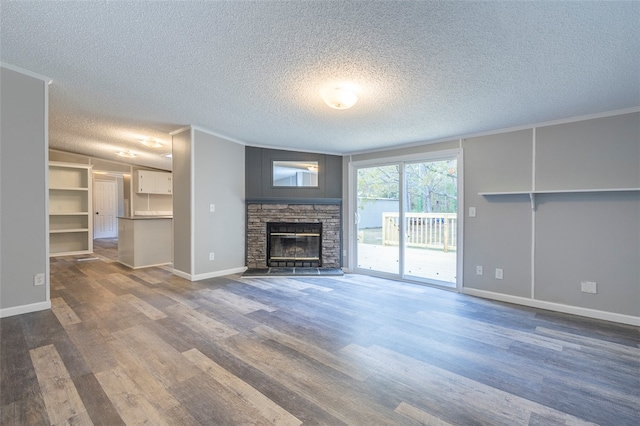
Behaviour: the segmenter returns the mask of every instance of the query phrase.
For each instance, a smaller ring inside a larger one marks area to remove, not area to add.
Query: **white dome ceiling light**
[[[146,146],[150,148],[158,148],[163,147],[163,145],[160,141],[153,139],[139,139],[139,142]]]
[[[340,110],[345,109],[351,108],[357,103],[358,99],[357,95],[352,91],[343,87],[333,87],[335,88],[328,89],[322,92],[322,97],[325,102],[329,107]]]

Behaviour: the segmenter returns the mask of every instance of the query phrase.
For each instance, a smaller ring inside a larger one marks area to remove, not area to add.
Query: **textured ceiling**
[[[205,1],[15,2],[1,1],[0,61],[50,77],[50,145],[54,148],[114,159],[115,149],[130,149],[142,154],[135,163],[164,168],[171,163],[158,155],[169,149],[151,150],[136,141],[142,137],[154,137],[170,145],[170,132],[190,124],[250,145],[330,153],[353,153],[637,106],[640,102],[640,2],[590,2],[344,1]],[[328,85],[344,82],[354,85],[360,101],[350,110],[329,109],[318,93]]]

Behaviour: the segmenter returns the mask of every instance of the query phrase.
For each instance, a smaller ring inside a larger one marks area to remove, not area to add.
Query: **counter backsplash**
[[[170,211],[141,211],[139,210],[134,212],[135,217],[136,216],[172,216],[174,212]]]

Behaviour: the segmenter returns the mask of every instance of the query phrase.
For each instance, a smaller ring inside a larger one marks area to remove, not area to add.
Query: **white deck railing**
[[[457,246],[457,213],[405,213],[406,219],[406,246],[413,247],[439,249],[444,251],[455,250]],[[398,245],[399,232],[400,228],[399,217],[399,213],[389,212],[382,212],[382,239],[383,245]]]

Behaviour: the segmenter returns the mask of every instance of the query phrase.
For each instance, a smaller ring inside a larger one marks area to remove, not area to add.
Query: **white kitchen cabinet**
[[[147,194],[161,194],[172,195],[172,174],[167,172],[161,172],[146,170],[137,170],[135,173],[135,178],[134,182],[136,193]]]
[[[92,203],[92,166],[88,165],[57,162],[49,162],[49,240],[50,256],[74,255],[91,253],[93,249],[93,239],[91,207]]]

